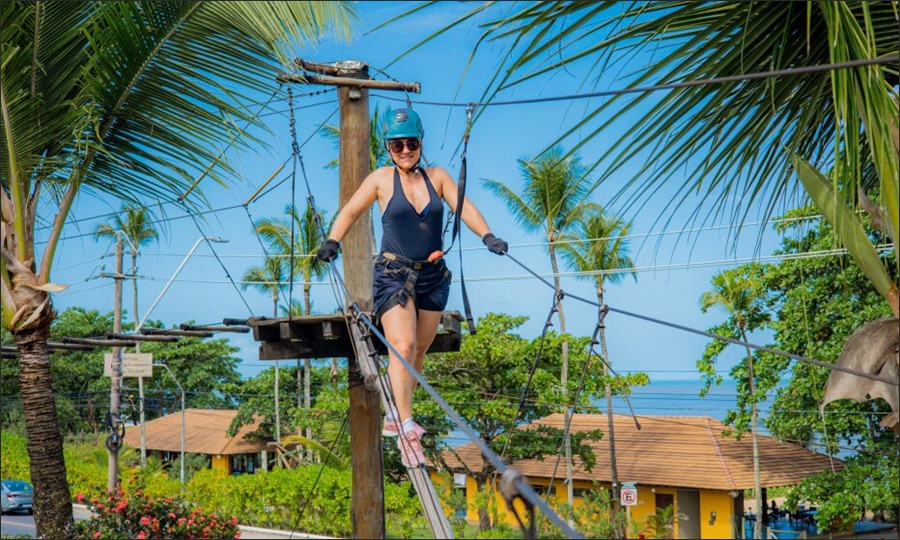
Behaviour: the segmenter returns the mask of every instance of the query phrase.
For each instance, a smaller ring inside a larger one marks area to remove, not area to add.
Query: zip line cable
[[[711,338],[751,348],[776,355],[843,372],[876,381],[887,383],[894,386],[900,386],[900,382],[886,377],[863,372],[842,366],[808,358],[803,356],[745,342],[735,339],[691,328],[674,323],[638,314],[612,307],[608,307],[609,311],[636,318]],[[526,266],[508,253],[505,253],[507,257],[549,287],[555,290],[555,286]],[[573,294],[566,293],[566,295],[587,304],[600,307],[598,303]]]
[[[900,55],[892,55],[879,58],[854,60],[848,61],[760,72],[671,83],[603,91],[581,94],[574,94],[541,98],[534,98],[515,100],[504,100],[473,103],[479,107],[505,105],[516,105],[542,103],[560,101],[567,101],[636,93],[647,93],[657,91],[717,84],[740,82],[784,76],[795,76],[818,72],[883,64],[894,64],[900,61]],[[414,104],[459,107],[468,106],[471,102],[466,103],[419,100],[411,100]],[[401,101],[400,99],[378,94],[377,97],[392,101]]]

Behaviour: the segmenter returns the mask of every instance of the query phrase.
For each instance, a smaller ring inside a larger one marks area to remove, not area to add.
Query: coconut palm
[[[553,2],[515,3],[491,18],[491,2],[474,3],[467,14],[435,33],[430,39],[470,18],[480,17],[483,34],[478,46],[491,41],[490,54],[501,58],[479,101],[488,102],[501,92],[561,72],[583,68],[584,92],[617,87],[627,89],[781,70],[794,70],[836,62],[883,58],[888,64],[700,85],[659,92],[622,93],[589,104],[562,131],[557,143],[577,136],[573,151],[599,136],[609,143],[594,165],[604,164],[597,182],[628,174],[624,187],[609,195],[640,208],[664,187],[676,186],[659,221],[668,227],[679,210],[686,210],[684,221],[726,221],[740,226],[748,219],[770,218],[785,209],[802,205],[805,196],[791,174],[796,169],[808,193],[833,225],[859,232],[858,220],[842,217],[828,207],[846,208],[849,217],[858,209],[870,215],[895,247],[900,228],[898,107],[897,96],[899,35],[897,2],[686,2],[682,0],[653,1]],[[841,240],[896,314],[900,311],[896,276],[900,274],[900,258],[895,258],[895,270],[888,273],[871,244],[848,232]],[[809,162],[830,173],[830,178],[815,178]],[[426,9],[421,4],[385,24]],[[627,169],[637,162],[635,174]],[[703,198],[698,206],[694,192]]]
[[[713,289],[702,294],[700,300],[701,310],[705,313],[713,307],[722,307],[729,313],[737,328],[741,338],[745,344],[749,344],[748,332],[756,329],[765,318],[762,305],[761,282],[752,274],[745,274],[734,271],[725,271],[714,276],[712,280]],[[753,356],[750,347],[745,345],[748,378],[749,398],[751,405],[751,414],[750,423],[753,453],[754,481],[754,488],[759,518],[755,521],[754,538],[761,538],[762,514],[763,510],[760,475],[757,430],[757,396],[755,392],[755,381]]]
[[[0,41],[3,45],[0,66],[0,111],[3,127],[0,131],[0,209],[3,225],[0,235],[0,263],[2,324],[15,335],[29,448],[31,479],[35,486],[35,517],[38,537],[65,538],[73,536],[72,510],[58,423],[54,405],[46,343],[54,313],[50,295],[64,287],[52,283],[50,273],[63,228],[81,188],[137,204],[144,200],[179,200],[192,207],[204,203],[199,178],[223,183],[235,176],[227,160],[216,159],[227,143],[246,148],[258,140],[247,134],[235,140],[234,125],[266,127],[248,105],[273,91],[273,74],[288,65],[297,48],[326,36],[347,40],[358,14],[350,2],[47,2],[0,3]],[[40,253],[36,253],[35,239],[37,215],[52,223]]]
[[[631,225],[620,218],[608,216],[601,210],[588,212],[577,222],[575,232],[560,235],[559,251],[569,267],[580,273],[578,278],[594,280],[599,305],[604,306],[605,284],[619,284],[629,272],[637,280],[633,262],[628,253],[629,249],[627,236]],[[601,350],[604,361],[603,372],[606,379],[605,394],[607,407],[610,462],[614,510],[618,512],[619,502],[619,486],[616,462],[612,397],[612,391],[609,375],[610,360],[605,337],[605,324],[599,330]]]
[[[330,229],[331,222],[325,223],[326,216],[322,214],[317,215],[312,205],[308,204],[303,215],[300,216],[295,206],[291,204],[285,207],[285,218],[261,218],[254,223],[255,232],[268,243],[274,253],[282,257],[286,268],[293,268],[293,274],[301,276],[303,283],[303,306],[295,306],[291,297],[290,316],[298,316],[311,313],[311,285],[313,278],[320,279],[327,273],[328,265],[316,257],[315,252],[325,239],[321,228]],[[311,406],[310,384],[311,370],[311,360],[306,358],[301,372],[299,358],[297,362],[298,386],[298,406],[307,409]],[[336,358],[333,362],[332,373],[337,374]],[[311,433],[307,432],[307,437],[311,437]],[[299,392],[302,385],[303,391]]]
[[[278,317],[279,298],[286,276],[283,258],[278,256],[266,256],[263,267],[253,267],[247,270],[242,278],[241,288],[246,291],[248,288],[252,287],[262,293],[271,295],[271,299],[273,302],[273,317]]]
[[[133,316],[136,327],[139,323],[137,273],[137,258],[139,253],[138,249],[142,246],[147,245],[154,240],[158,239],[158,234],[150,219],[150,215],[146,207],[142,207],[131,205],[125,205],[122,209],[122,214],[117,214],[111,223],[100,224],[95,231],[95,238],[114,237],[121,233],[125,236],[131,249],[131,269],[133,285]]]
[[[584,212],[597,206],[587,201],[590,191],[589,182],[586,171],[577,154],[566,154],[561,147],[555,147],[535,159],[519,158],[518,163],[523,185],[518,191],[498,180],[485,180],[486,189],[503,201],[518,223],[528,232],[541,231],[546,239],[557,295],[561,291],[556,246],[559,235],[571,229],[578,221]],[[561,384],[564,401],[567,395],[568,375],[568,342],[563,338],[562,347]],[[565,443],[567,479],[571,478],[572,459],[570,441],[567,436]],[[565,337],[566,325],[563,307],[561,301],[558,305],[560,331]],[[572,483],[568,481],[568,500],[571,505],[574,499]],[[565,412],[567,423],[570,413],[568,406]]]
[[[267,256],[262,267],[253,267],[247,270],[242,279],[242,289],[246,290],[251,286],[264,293],[270,294],[273,302],[273,317],[278,317],[279,305],[279,297],[282,291],[283,283],[287,279],[284,260],[278,256]],[[276,441],[280,441],[280,426],[279,371],[279,362],[275,361],[275,368],[275,435]],[[298,387],[299,385],[299,374],[298,376]]]

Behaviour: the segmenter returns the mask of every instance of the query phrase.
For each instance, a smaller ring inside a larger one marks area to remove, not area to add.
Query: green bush
[[[139,491],[129,495],[120,489],[116,494],[102,498],[94,498],[87,504],[93,515],[89,520],[76,522],[76,536],[83,538],[134,538],[138,539],[161,538],[240,538],[236,517],[226,518],[214,513],[205,513],[176,498],[151,497]],[[82,503],[86,500],[82,494],[78,494],[75,499]]]
[[[27,438],[4,431],[0,440],[0,477],[7,479],[16,479],[30,481],[30,461],[27,454]]]
[[[242,523],[255,526],[303,531],[313,531],[319,534],[338,536],[352,535],[352,524],[350,519],[351,485],[351,473],[326,467],[309,466],[292,469],[278,468],[270,472],[228,477],[223,471],[209,469],[197,472],[187,485],[186,498],[197,503],[204,511],[241,516]],[[411,522],[420,514],[418,501],[409,494],[408,485],[387,484],[385,488],[386,519],[390,523]]]

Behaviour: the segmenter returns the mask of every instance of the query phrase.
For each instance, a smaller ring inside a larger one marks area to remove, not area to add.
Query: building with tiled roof
[[[751,436],[746,433],[740,440],[726,434],[728,427],[707,416],[637,416],[641,429],[637,429],[634,418],[628,415],[613,414],[613,419],[618,477],[620,483],[634,483],[637,491],[636,504],[630,508],[632,519],[639,520],[673,503],[683,517],[676,523],[676,538],[727,538],[740,537],[744,490],[753,488],[753,453]],[[796,485],[809,476],[828,470],[844,468],[841,460],[759,434],[758,440],[761,486],[765,488]],[[575,414],[572,419],[572,432],[600,430],[605,437],[592,443],[596,464],[588,472],[579,459],[573,458],[573,486],[579,494],[585,489],[609,488],[611,484],[607,416],[600,414]],[[565,462],[546,455],[543,460],[531,459],[514,462],[513,467],[527,477],[532,485],[541,492],[551,489],[558,501],[566,501]],[[442,457],[461,484],[464,478],[469,504],[466,517],[471,521],[478,520],[478,507],[472,503],[477,487],[468,471],[482,471],[483,459],[478,448],[471,443],[443,452]],[[564,415],[558,412],[533,423],[564,428]],[[497,507],[502,515],[506,505],[501,502]],[[507,515],[508,523],[515,524],[514,516]]]

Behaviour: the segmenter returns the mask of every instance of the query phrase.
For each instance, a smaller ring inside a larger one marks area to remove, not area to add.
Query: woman
[[[455,209],[457,204],[457,186],[447,171],[439,167],[421,167],[424,131],[419,115],[410,109],[388,111],[383,138],[395,166],[380,168],[371,173],[337,215],[328,238],[316,253],[319,258],[330,263],[337,257],[340,242],[357,219],[377,201],[382,212],[383,235],[381,249],[374,266],[373,294],[376,316],[380,319],[386,339],[397,352],[421,373],[426,352],[433,341],[444,309],[448,300],[451,275],[442,257],[443,201]],[[397,411],[387,411],[383,431],[386,436],[397,436],[403,462],[406,467],[422,467],[425,463],[421,440],[425,432],[412,418],[412,398],[417,382],[390,349],[388,374]],[[502,255],[509,249],[507,243],[493,235],[480,211],[466,199],[461,215],[462,221],[481,238],[491,252]]]

